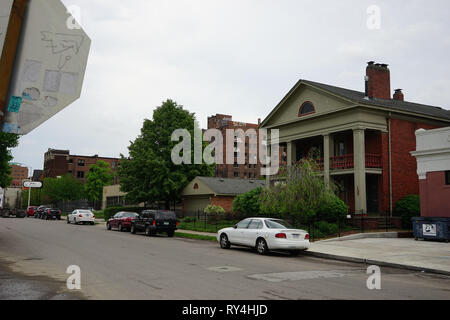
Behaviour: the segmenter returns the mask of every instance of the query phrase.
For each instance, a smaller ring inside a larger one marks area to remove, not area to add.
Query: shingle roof
[[[450,120],[450,110],[446,110],[442,108],[433,106],[420,104],[404,101],[393,100],[377,99],[378,98],[370,99],[365,99],[365,93],[353,90],[343,88],[306,80],[302,80],[300,81],[310,85],[338,95],[357,103],[367,105],[384,107],[396,111],[403,111],[412,112],[429,116]]]
[[[245,193],[257,188],[265,186],[266,182],[262,180],[255,180],[233,179],[229,179],[210,177],[197,177],[197,179],[204,183],[216,194],[225,195],[237,195]]]

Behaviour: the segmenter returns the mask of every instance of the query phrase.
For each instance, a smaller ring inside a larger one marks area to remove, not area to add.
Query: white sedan
[[[270,250],[278,250],[289,251],[291,254],[296,255],[303,251],[307,250],[310,246],[309,235],[306,231],[294,228],[287,222],[281,219],[261,218],[248,218],[229,228],[225,228],[218,231],[217,239],[222,249],[228,249],[233,245],[251,247],[256,249],[259,254],[265,254]]]
[[[67,216],[67,223],[69,224],[73,222],[75,224],[89,224],[94,225],[95,223],[95,217],[91,210],[85,210],[77,209],[79,210],[74,210],[72,213]]]

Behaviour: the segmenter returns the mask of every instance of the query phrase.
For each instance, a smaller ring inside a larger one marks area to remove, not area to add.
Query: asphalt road
[[[368,290],[366,284],[367,279],[366,266],[304,256],[293,257],[278,253],[260,256],[248,249],[237,248],[222,250],[213,242],[159,236],[150,238],[143,235],[133,235],[128,232],[107,231],[102,225],[93,226],[69,225],[62,221],[47,221],[28,219],[0,219],[0,265],[8,276],[4,278],[1,273],[0,298],[4,299],[16,294],[15,298],[96,299],[179,299],[193,300],[202,299],[232,300],[253,299],[259,300],[270,299],[352,299],[450,299],[450,277],[390,268],[381,268],[381,290]],[[69,274],[65,271],[69,265],[78,265],[81,269],[81,291],[69,292],[64,287]],[[45,294],[27,294],[33,281],[41,283]],[[23,296],[17,297],[18,292],[23,292]],[[3,279],[8,279],[8,286]],[[13,284],[16,277],[17,285]]]

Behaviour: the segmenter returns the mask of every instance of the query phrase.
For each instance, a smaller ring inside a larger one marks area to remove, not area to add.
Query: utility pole
[[[0,60],[0,130],[2,130],[8,102],[6,101],[12,73],[13,72],[17,49],[19,42],[24,15],[28,0],[14,0],[12,7],[9,21],[4,44],[2,52]]]

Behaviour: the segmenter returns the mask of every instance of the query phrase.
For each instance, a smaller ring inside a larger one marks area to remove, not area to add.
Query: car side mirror
[[[233,228],[236,229],[237,229],[237,225],[234,225]]]

